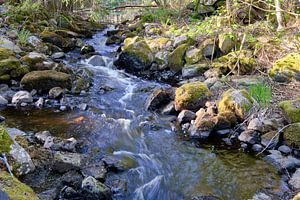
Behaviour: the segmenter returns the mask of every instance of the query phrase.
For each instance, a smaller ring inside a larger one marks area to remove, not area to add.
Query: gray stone
[[[247,131],[243,131],[239,136],[238,139],[243,142],[250,144],[252,144],[252,145],[259,142],[259,134],[257,132],[250,130],[245,130]]]
[[[252,199],[250,200],[272,200],[273,198],[268,195],[264,193],[260,192],[260,193],[254,195]]]
[[[5,106],[7,106],[8,103],[7,99],[6,99],[2,96],[0,96],[0,107]]]
[[[88,109],[88,105],[84,103],[83,103],[79,105],[79,109],[82,111],[84,111]]]
[[[91,57],[87,60],[87,62],[89,65],[98,66],[105,66],[106,64],[106,63],[103,57],[99,55],[95,55]]]
[[[105,185],[98,181],[94,178],[90,176],[88,177],[87,177],[82,181],[82,185],[81,186],[82,190],[86,192],[88,196],[86,197],[93,199],[111,199],[111,190]]]
[[[44,101],[42,97],[40,97],[35,103],[36,108],[42,108],[44,104]]]
[[[104,163],[102,162],[98,164],[93,164],[88,166],[81,170],[82,174],[86,177],[91,176],[100,181],[105,181],[106,175],[108,171],[107,170]]]
[[[83,162],[83,157],[81,154],[75,153],[59,152],[55,152],[54,155],[54,160],[53,169],[61,173],[66,172],[73,169],[78,169],[82,166]]]
[[[182,44],[189,42],[188,41],[188,37],[184,35],[180,35],[182,36],[178,36],[174,38],[174,42],[173,45],[175,48],[181,45]]]
[[[161,113],[164,115],[171,115],[176,113],[175,106],[175,104],[173,100],[172,102],[171,102],[164,107]]]
[[[290,156],[283,156],[280,151],[274,150],[270,150],[268,151],[272,154],[266,156],[264,159],[272,164],[279,172],[283,172],[286,170],[292,170],[300,166],[300,160],[294,157]]]
[[[252,146],[252,150],[255,152],[260,152],[264,149],[262,145],[258,144],[255,144]]]
[[[0,36],[0,48],[3,48],[8,49],[17,53],[23,52],[22,51],[19,46],[18,46],[13,42],[7,38],[3,36]]]
[[[60,87],[55,87],[49,90],[49,98],[54,99],[58,99],[62,97],[64,93],[64,89],[63,89]]]
[[[13,96],[12,101],[13,104],[30,103],[34,102],[33,101],[32,95],[29,92],[25,91],[20,91],[18,92]]]
[[[268,145],[268,149],[271,149],[275,147],[279,142],[279,134],[276,133],[278,132],[269,132],[261,136],[261,144],[265,147],[267,147]]]
[[[154,111],[161,108],[162,107],[167,104],[174,99],[175,92],[174,91],[172,88],[157,88],[159,89],[155,89],[149,96],[146,101],[146,105],[145,103],[146,110]]]
[[[208,86],[206,87],[210,88],[220,79],[216,77],[211,77],[213,78],[209,78],[204,81],[204,83]]]
[[[194,112],[187,110],[182,110],[179,114],[177,119],[179,123],[182,123],[180,124],[184,123],[189,122],[195,119],[196,118],[196,114]]]
[[[218,130],[216,131],[216,135],[221,138],[228,137],[230,134],[232,130],[230,129],[224,129],[222,130]]]
[[[255,119],[252,119],[249,123],[247,128],[250,130],[253,130],[261,132],[263,131],[263,124],[261,120],[257,118],[253,118]]]
[[[294,190],[299,190],[300,188],[300,168],[296,170],[296,171],[292,176],[288,183],[289,183],[290,187]]]
[[[65,53],[63,52],[57,52],[51,55],[52,60],[53,59],[61,59],[65,57]]]
[[[43,132],[39,132],[35,134],[35,138],[40,142],[43,144],[44,144],[49,136],[51,136],[51,133],[48,131],[41,131]]]
[[[62,111],[66,111],[67,110],[67,106],[60,106],[60,108],[58,108]]]
[[[248,147],[249,146],[245,143],[241,143],[241,148],[243,149],[247,149]]]
[[[289,147],[285,145],[283,145],[278,148],[278,149],[282,154],[287,155],[291,153],[292,151],[293,150]]]

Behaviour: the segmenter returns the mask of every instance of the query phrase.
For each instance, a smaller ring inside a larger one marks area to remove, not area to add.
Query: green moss
[[[299,73],[300,73],[300,53],[291,53],[282,58],[278,60],[274,63],[272,68],[269,71],[269,75],[274,78],[278,81],[290,81],[293,79],[291,78],[296,78],[296,74]]]
[[[128,47],[136,42],[142,41],[144,39],[138,36],[134,36],[136,37],[129,37],[124,40],[124,46],[121,48],[124,50]]]
[[[6,153],[10,151],[10,147],[13,143],[12,139],[11,139],[6,130],[4,126],[1,125],[0,128],[0,152],[2,152]]]
[[[12,56],[13,58],[15,56],[14,52],[8,49],[2,48],[0,48],[0,60],[7,59]],[[1,44],[1,40],[0,42]]]
[[[29,67],[25,66],[22,66],[18,68],[13,70],[10,72],[10,76],[13,78],[18,78],[22,77],[26,74],[30,72],[30,71]]]
[[[19,66],[20,68],[20,61],[18,59],[14,58],[10,58],[2,60],[0,62],[0,76],[8,73],[14,69],[18,68]]]
[[[209,90],[205,84],[201,82],[197,81],[198,82],[187,83],[176,89],[175,104],[176,110],[185,110],[183,109],[192,110],[196,110],[203,106],[208,98],[211,94]]]
[[[123,52],[128,54],[129,55],[138,59],[146,66],[148,66],[152,63],[153,59],[152,51],[151,50],[147,43],[143,40],[141,41],[139,41],[133,44],[130,44]]]
[[[155,52],[156,52],[164,48],[165,48],[165,47],[170,40],[168,38],[160,37],[159,38],[149,39],[151,40],[146,40],[146,42],[149,46],[152,51]]]
[[[3,83],[3,82],[6,83],[11,79],[10,75],[6,74],[2,75],[0,77],[0,82]]]
[[[72,42],[70,39],[70,38],[63,37],[59,35],[54,32],[48,31],[49,30],[44,30],[40,35],[40,36],[44,42],[47,42],[55,45],[61,48],[73,48],[75,46],[75,42]]]
[[[244,50],[240,51],[232,52],[228,54],[217,59],[217,63],[222,63],[224,68],[229,68],[233,73],[243,75],[251,73],[255,68],[256,67],[255,60],[253,57],[252,53],[249,51]],[[220,64],[217,65],[220,66]]]
[[[280,102],[279,105],[280,107],[284,112],[291,123],[295,123],[300,122],[300,99],[295,99],[297,100],[286,101]]]
[[[28,186],[22,183],[17,179],[15,177],[11,177],[8,173],[4,171],[0,171],[0,188],[8,195],[9,199],[14,200],[38,200],[37,196],[36,195],[32,189]]]
[[[293,124],[292,124],[284,130],[283,135],[286,142],[289,146],[298,147],[300,147],[300,123],[295,123]]]
[[[168,60],[168,64],[171,70],[175,72],[177,72],[181,70],[183,68],[184,64],[184,58],[186,51],[188,47],[188,44],[183,44],[179,46],[169,55]]]
[[[223,93],[222,97],[218,103],[218,109],[219,113],[227,112],[231,112],[235,114],[239,119],[244,119],[249,113],[249,112],[253,105],[254,101],[246,90],[238,90],[230,89]]]

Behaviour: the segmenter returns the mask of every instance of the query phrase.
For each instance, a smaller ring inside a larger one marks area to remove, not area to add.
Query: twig
[[[280,129],[271,139],[267,145],[262,151],[255,155],[258,156],[264,152],[264,151],[268,149],[270,145],[275,138],[276,137],[286,128],[290,126],[292,124],[288,124],[290,125],[287,125]]]
[[[9,165],[6,157],[4,153],[0,155],[3,157],[0,157],[0,159],[5,165],[9,173],[12,177],[14,176],[11,170],[10,165]]]

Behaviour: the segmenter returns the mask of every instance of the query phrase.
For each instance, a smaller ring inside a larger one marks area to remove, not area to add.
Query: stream
[[[86,103],[89,107],[88,111],[68,111],[64,112],[48,109],[18,110],[10,108],[1,111],[0,114],[6,117],[8,126],[18,128],[25,131],[37,131],[48,130],[54,135],[80,138],[88,144],[84,152],[91,156],[112,155],[122,160],[127,168],[123,173],[109,174],[106,183],[111,186],[117,180],[123,180],[127,182],[125,190],[115,192],[114,199],[160,200],[190,199],[194,196],[212,195],[222,199],[249,199],[257,192],[266,189],[275,191],[280,189],[280,179],[273,167],[262,160],[240,151],[218,146],[214,148],[210,146],[198,147],[192,142],[181,139],[180,134],[172,131],[171,116],[163,116],[156,113],[145,111],[145,101],[153,89],[165,85],[154,81],[145,80],[116,69],[113,64],[118,46],[105,46],[106,37],[104,32],[95,33],[93,38],[85,41],[95,47],[96,51],[104,57],[105,66],[88,66],[94,72],[93,85],[88,93],[73,97],[82,103]],[[80,55],[78,51],[67,53],[66,63],[75,58],[76,62],[69,64],[74,65],[80,63],[86,65],[86,60],[76,60]],[[110,88],[104,92],[103,88]]]

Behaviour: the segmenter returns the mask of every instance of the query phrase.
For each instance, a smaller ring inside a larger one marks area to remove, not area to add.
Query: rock
[[[188,47],[188,45],[187,44],[183,44],[179,46],[170,54],[169,53],[168,60],[168,65],[170,69],[174,72],[178,72],[183,68],[184,64],[184,58],[186,51]]]
[[[175,48],[183,44],[185,44],[189,42],[189,38],[188,37],[184,35],[181,35],[176,37],[175,36],[173,45]]]
[[[252,146],[252,150],[255,152],[260,152],[264,149],[262,145],[258,144],[255,144]]]
[[[2,36],[0,36],[0,42],[1,40],[0,47],[0,48],[9,49],[10,51],[14,51],[12,52],[18,53],[22,52],[22,51],[19,46],[15,45],[16,44],[7,38]]]
[[[279,107],[283,110],[286,116],[289,121],[289,122],[294,123],[300,122],[300,99],[295,99],[297,100],[283,101],[279,103]],[[299,70],[300,72],[300,69]]]
[[[56,60],[57,59],[61,59],[65,57],[65,53],[63,52],[57,52],[51,55],[52,60],[53,59]]]
[[[36,108],[40,108],[39,109],[43,107],[44,103],[44,100],[41,96],[35,103]]]
[[[204,81],[204,82],[207,86],[208,88],[212,88],[219,79],[220,78],[214,77],[213,78],[209,78]]]
[[[195,48],[192,48],[186,51],[185,60],[187,64],[193,64],[197,63],[203,58],[202,54],[202,50],[194,47]]]
[[[171,101],[173,100],[174,96],[174,90],[171,88],[157,88],[159,89],[155,89],[147,99],[145,104],[146,110],[154,111],[161,108],[162,107],[167,104]]]
[[[259,134],[255,131],[251,130],[245,130],[247,131],[243,131],[239,136],[238,139],[242,142],[243,142],[254,145],[256,143],[260,142]]]
[[[6,75],[10,76],[10,72],[19,68],[20,66],[20,61],[18,59],[14,58],[10,58],[2,60],[0,62],[0,76]]]
[[[4,97],[0,95],[0,107],[4,107],[7,106],[8,102]]]
[[[223,34],[219,34],[218,39],[219,43],[218,41],[218,46],[222,52],[222,53],[227,54],[233,49],[234,49],[235,45],[234,36],[232,34],[228,34],[224,33]]]
[[[223,93],[221,98],[217,105],[219,113],[220,112],[230,112],[234,113],[237,117],[237,118],[241,120],[245,119],[246,116],[248,116],[254,102],[253,98],[250,96],[246,90],[238,90],[230,89]]]
[[[53,169],[61,173],[63,173],[73,169],[78,169],[82,166],[83,162],[83,157],[81,154],[75,153],[59,152],[55,152],[54,155],[54,160]]]
[[[138,42],[131,44],[125,49],[123,51],[119,56],[119,57],[114,63],[117,67],[122,68],[129,72],[140,72],[149,69],[151,65],[154,60],[154,58],[151,50],[147,43],[143,40]]]
[[[21,59],[21,61],[24,63],[29,65],[30,67],[35,68],[36,64],[41,63],[42,63],[47,60],[47,56],[44,54],[35,52],[31,52],[25,56],[24,55]]]
[[[231,70],[234,74],[243,75],[249,74],[252,73],[256,66],[255,61],[253,57],[252,52],[244,50],[240,51],[232,52],[228,54],[217,59],[216,64],[213,64],[212,67],[216,67],[218,64],[219,63],[221,63],[222,68],[227,68]],[[237,67],[237,63],[238,63],[239,67]]]
[[[199,109],[204,106],[206,102],[211,95],[210,91],[204,83],[197,81],[198,82],[187,83],[176,89],[175,102],[175,107],[177,111],[186,110],[191,110],[193,111]]]
[[[82,111],[84,111],[88,109],[88,105],[84,103],[83,103],[79,105],[79,109]]]
[[[34,89],[41,90],[50,90],[51,88],[58,87],[70,89],[71,87],[71,76],[68,74],[61,72],[57,72],[53,70],[47,70],[43,71],[33,71],[27,74],[23,77],[21,81],[21,85],[25,88],[30,90]]]
[[[261,132],[263,131],[263,124],[262,120],[258,119],[259,118],[255,118],[251,120],[248,125],[247,129],[256,131]]]
[[[89,45],[84,45],[81,49],[80,53],[83,55],[95,52],[95,50],[93,46]]]
[[[166,49],[171,46],[171,42],[170,39],[162,37],[158,37],[158,38],[151,39],[147,39],[146,42],[150,48],[152,52],[156,53],[164,49]]]
[[[264,161],[265,160],[269,162],[275,167],[278,172],[285,172],[285,170],[292,170],[300,166],[300,160],[294,157],[290,156],[283,156],[279,151],[275,150],[269,150],[270,154],[265,157],[264,156]]]
[[[169,53],[168,51],[163,50],[158,52],[157,52],[154,57],[155,61],[159,66],[159,69],[163,70],[167,68],[168,59]]]
[[[35,138],[40,142],[43,144],[46,142],[47,138],[51,136],[50,132],[48,131],[41,131],[43,132],[39,132],[35,134]]]
[[[269,146],[268,147],[268,149],[271,149],[277,146],[279,142],[279,134],[277,134],[277,131],[273,131],[269,132],[261,136],[261,144],[265,147]]]
[[[107,170],[104,163],[102,162],[98,164],[93,164],[83,168],[81,171],[84,176],[87,177],[91,176],[100,181],[105,181],[106,175],[107,174]]]
[[[12,51],[8,49],[4,48],[1,48],[0,46],[0,60],[2,60],[7,59],[11,57],[15,57],[15,53]]]
[[[272,200],[273,198],[268,195],[264,193],[260,192],[260,193],[254,195],[252,199],[250,200]]]
[[[58,99],[62,97],[65,91],[60,87],[55,87],[51,89],[50,88],[49,95],[48,93],[49,98],[54,99]]]
[[[207,39],[203,41],[201,45],[202,53],[205,58],[210,59],[218,57],[220,53],[220,51],[217,44],[215,43],[217,42],[213,39]]]
[[[3,153],[8,153],[10,150],[11,145],[14,143],[12,139],[10,137],[3,125],[0,125],[0,152]]]
[[[196,114],[194,112],[187,110],[182,110],[179,114],[177,119],[180,124],[189,122],[195,119],[196,118]]]
[[[122,50],[125,50],[126,49],[131,45],[135,43],[143,40],[144,39],[138,36],[134,36],[136,37],[131,37],[127,38],[124,40],[124,44],[122,48]]]
[[[205,140],[208,139],[212,132],[215,126],[215,123],[212,116],[206,113],[200,115],[199,114],[194,122],[192,121],[191,125],[188,131],[191,139]]]
[[[20,91],[18,92],[14,95],[12,99],[12,103],[16,105],[20,105],[22,103],[31,103],[33,102],[33,98],[29,92],[25,91]]]
[[[220,130],[217,130],[216,132],[216,136],[220,138],[225,138],[229,136],[232,132],[232,130],[230,129],[224,129]],[[228,142],[226,141],[225,141],[226,143]]]
[[[107,39],[105,43],[106,45],[121,44],[123,40],[123,37],[122,37],[118,35],[111,35],[113,36],[109,36]]]
[[[104,66],[106,65],[105,61],[102,56],[96,55],[95,55],[91,57],[87,60],[88,65],[89,64],[95,66]]]
[[[300,123],[296,123],[292,124],[283,130],[283,137],[287,144],[288,145],[292,147],[300,147]]]
[[[86,196],[88,199],[92,199],[107,200],[111,199],[111,193],[110,188],[98,181],[94,178],[90,176],[86,178],[82,181],[81,189],[88,195]]]
[[[296,171],[292,176],[288,183],[289,183],[290,187],[294,190],[299,190],[300,188],[300,169],[297,169]]]
[[[14,177],[10,176],[7,172],[3,171],[0,171],[0,187],[2,191],[6,193],[9,198],[9,199],[14,200],[38,200],[37,196],[36,195],[32,189],[28,186],[22,183]]]
[[[175,106],[175,105],[174,101],[172,101],[164,107],[161,113],[164,115],[172,115],[176,113]]]
[[[278,60],[274,63],[272,68],[269,71],[269,75],[274,78],[275,81],[282,82],[288,82],[294,79],[298,81],[300,81],[300,75],[299,77],[300,72],[300,68],[299,64],[300,60],[300,54],[298,53],[291,53]]]
[[[75,138],[63,139],[62,141],[62,139],[50,136],[48,136],[45,141],[44,146],[44,148],[49,149],[56,151],[59,151],[76,152],[76,147],[78,144],[77,140]]]
[[[286,155],[290,154],[292,151],[293,150],[289,147],[285,145],[283,145],[279,147],[278,150],[279,151],[283,154]]]
[[[184,67],[182,70],[182,77],[185,78],[190,78],[199,76],[204,74],[205,71],[209,69],[209,66],[207,64],[203,63],[203,64],[186,65]]]
[[[73,40],[69,38],[65,37],[63,37],[53,32],[52,32],[45,30],[40,35],[40,36],[44,42],[50,43],[57,46],[58,47],[66,50],[70,50],[75,48],[76,46],[76,40]]]

